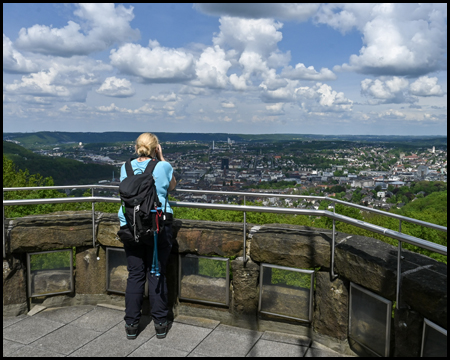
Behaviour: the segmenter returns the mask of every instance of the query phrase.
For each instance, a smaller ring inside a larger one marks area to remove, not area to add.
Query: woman
[[[125,328],[128,339],[133,339],[137,337],[143,299],[146,276],[148,273],[148,285],[151,313],[155,326],[157,338],[165,338],[170,323],[167,318],[168,312],[168,302],[166,276],[166,266],[171,250],[173,211],[168,203],[166,205],[167,193],[175,188],[176,184],[172,166],[165,160],[157,137],[150,133],[143,133],[136,139],[135,150],[138,158],[130,162],[135,175],[143,173],[151,159],[157,158],[159,160],[153,171],[158,198],[166,212],[166,220],[163,228],[158,235],[158,263],[160,271],[160,276],[151,275],[150,271],[153,259],[154,246],[152,241],[148,243],[123,243],[127,259],[128,278],[125,299],[126,310],[124,319],[126,323]],[[120,221],[120,226],[126,226],[126,219],[120,207],[118,214]],[[124,163],[121,169],[120,181],[124,180],[127,176]]]

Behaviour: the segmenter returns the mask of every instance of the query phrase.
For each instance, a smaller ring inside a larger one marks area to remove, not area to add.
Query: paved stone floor
[[[243,357],[285,357],[289,356],[302,357],[338,357],[342,355],[320,344],[316,344],[306,337],[268,331],[262,332],[224,325],[218,321],[180,315],[175,320],[165,339],[156,339],[153,323],[148,316],[143,316],[140,325],[140,332],[136,340],[126,340],[122,310],[101,306],[86,305],[61,308],[46,309],[32,316],[3,317],[3,357],[60,357],[64,356],[85,357],[126,357],[155,357],[159,356],[194,357],[226,356]]]

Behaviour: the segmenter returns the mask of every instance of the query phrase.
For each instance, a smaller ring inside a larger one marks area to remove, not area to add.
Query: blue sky
[[[252,4],[3,4],[3,132],[62,131],[101,132],[112,131],[265,133],[419,135],[445,135],[447,131],[447,4]]]

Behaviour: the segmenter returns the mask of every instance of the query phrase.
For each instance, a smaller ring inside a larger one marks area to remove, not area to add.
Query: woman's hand
[[[165,160],[162,153],[162,149],[160,144],[158,144],[155,150],[156,156],[160,161],[165,161]]]

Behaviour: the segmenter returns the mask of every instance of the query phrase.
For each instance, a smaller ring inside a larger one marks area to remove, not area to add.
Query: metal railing
[[[205,209],[242,211],[244,215],[243,258],[245,264],[247,260],[246,255],[246,212],[265,212],[270,213],[315,216],[325,216],[333,220],[331,248],[330,274],[333,279],[339,276],[334,271],[335,236],[336,238],[335,222],[340,221],[398,240],[397,275],[396,298],[398,305],[401,282],[401,254],[403,242],[447,256],[447,247],[402,233],[401,228],[402,221],[406,221],[438,230],[447,232],[447,227],[442,226],[407,217],[378,210],[324,196],[313,196],[244,192],[231,192],[200,190],[177,189],[176,192],[200,193],[227,196],[244,196],[244,205],[217,204],[169,201],[170,207],[181,207]],[[120,203],[120,198],[94,196],[94,190],[100,188],[118,190],[119,186],[107,185],[76,185],[72,186],[29,187],[3,188],[3,191],[66,189],[78,189],[83,188],[92,189],[92,197],[81,197],[11,200],[3,200],[3,206],[44,204],[57,203],[92,202],[93,248],[97,246],[95,236],[95,202],[107,202]],[[295,198],[299,199],[326,200],[333,203],[333,212],[326,210],[286,208],[259,206],[245,206],[246,196],[264,197]],[[334,211],[336,203],[361,209],[365,211],[377,213],[386,216],[395,218],[399,220],[399,232],[339,214]],[[3,215],[3,257],[6,258],[5,229],[5,218]]]

